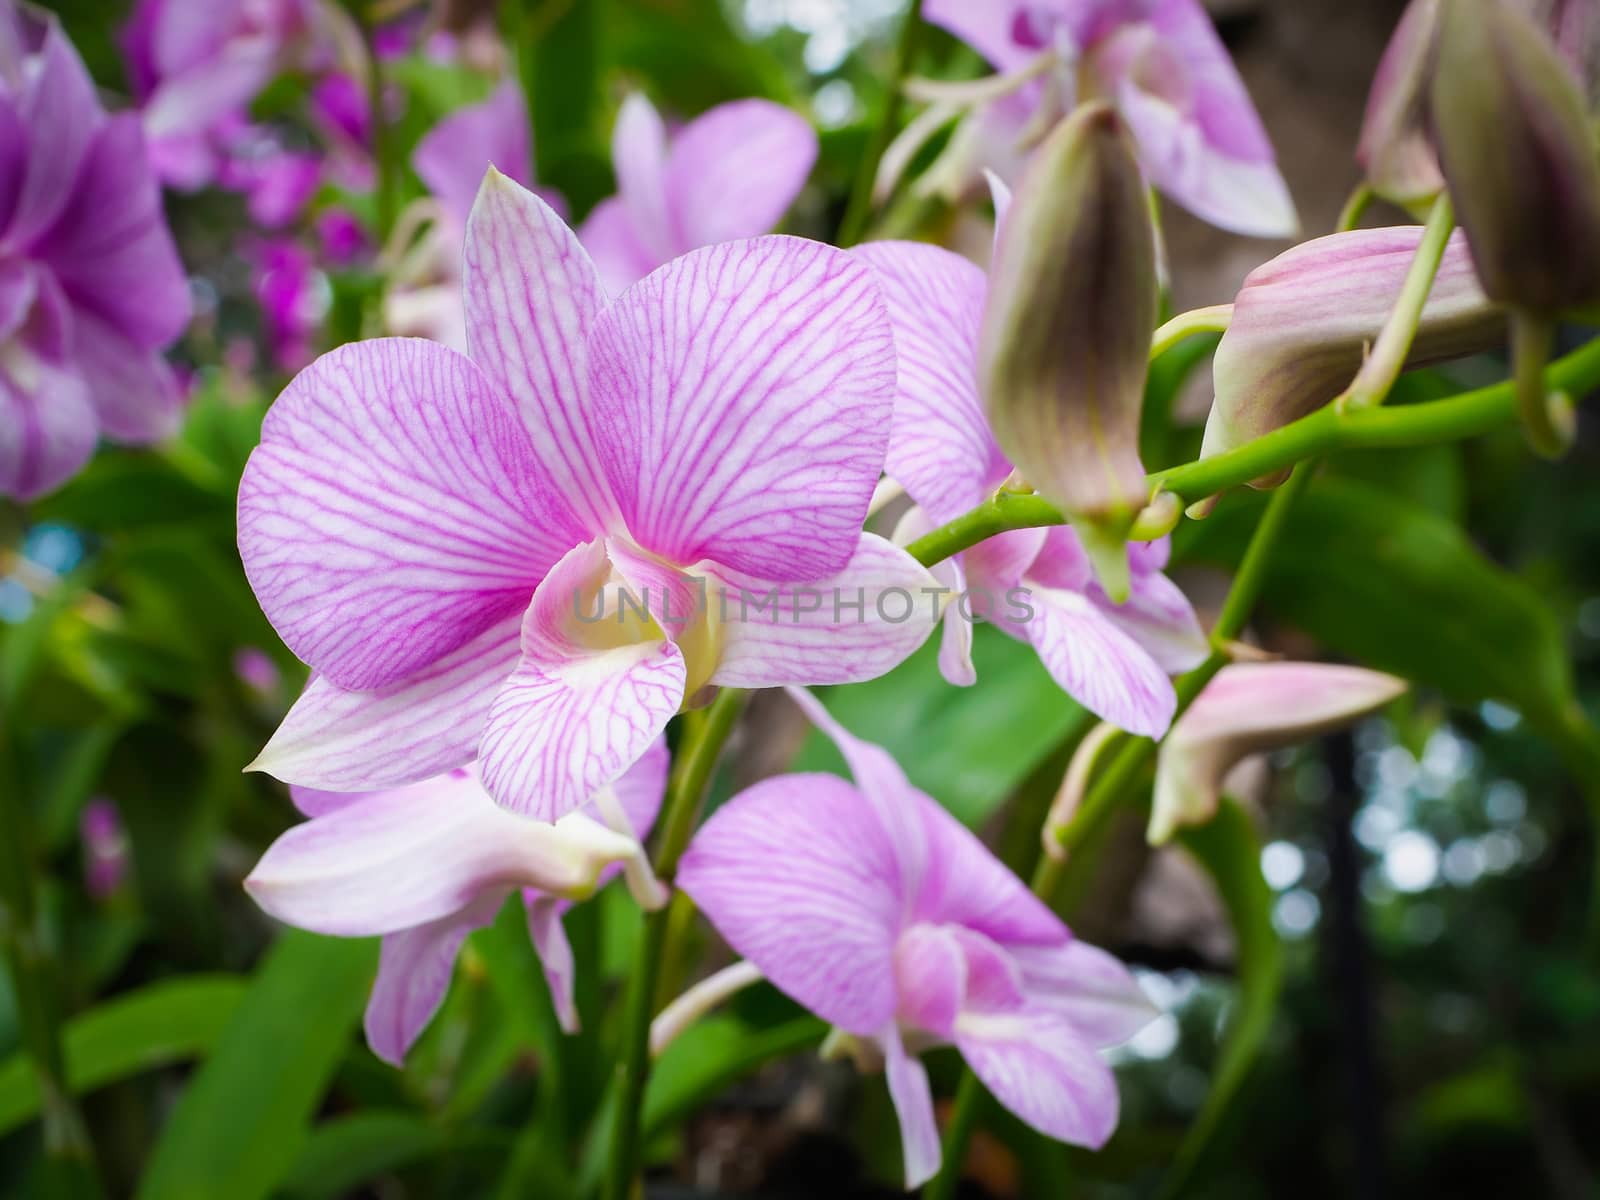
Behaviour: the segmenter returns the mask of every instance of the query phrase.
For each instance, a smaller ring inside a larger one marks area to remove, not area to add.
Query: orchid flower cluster
[[[1512,343],[1522,420],[1535,447],[1554,454],[1570,439],[1570,402],[1544,387],[1555,320],[1600,304],[1600,174],[1592,133],[1593,8],[1502,0],[1415,0],[1379,70],[1360,151],[1373,191],[1427,216],[1428,224],[1341,231],[1298,244],[1254,269],[1231,304],[1157,328],[1163,275],[1151,191],[1236,234],[1287,238],[1299,223],[1261,122],[1200,0],[927,0],[922,15],[970,44],[996,71],[979,81],[908,81],[917,112],[881,159],[880,197],[940,131],[955,125],[916,187],[958,199],[987,170],[997,233],[987,268],[933,243],[885,239],[845,248],[775,232],[806,186],[820,147],[806,118],[766,99],[733,100],[675,126],[638,92],[620,102],[611,149],[617,191],[573,224],[562,196],[537,187],[527,102],[513,72],[422,137],[411,163],[426,192],[385,233],[382,335],[332,348],[299,371],[270,408],[237,492],[238,552],[260,608],[311,679],[251,766],[286,783],[303,820],[273,843],[244,886],[278,920],[327,935],[383,938],[365,1029],[374,1053],[400,1065],[443,1003],[464,940],[517,898],[564,1030],[580,1024],[563,914],[620,875],[657,938],[675,890],[695,906],[741,961],[653,1012],[658,940],[635,982],[656,1051],[734,987],[764,980],[833,1027],[828,1049],[884,1074],[899,1121],[908,1189],[940,1173],[940,1132],[923,1052],[950,1046],[1003,1106],[1048,1137],[1098,1149],[1117,1127],[1118,1084],[1103,1052],[1133,1037],[1156,1013],[1127,966],[1074,936],[1049,903],[811,691],[891,673],[934,636],[943,680],[976,688],[975,623],[1026,644],[1062,692],[1104,724],[1068,774],[1043,836],[1056,868],[1109,739],[1156,756],[1148,839],[1158,845],[1210,820],[1240,759],[1351,723],[1400,697],[1406,681],[1353,665],[1254,661],[1231,604],[1212,629],[1167,569],[1183,508],[1214,498],[1147,475],[1139,440],[1151,342],[1221,331],[1200,461],[1245,464],[1230,482],[1274,486],[1286,472],[1253,451],[1311,415],[1380,403],[1399,370]],[[288,224],[331,171],[370,188],[372,108],[359,32],[316,0],[243,0],[206,6],[142,0],[127,36],[138,114],[108,115],[60,28],[6,2],[0,27],[0,491],[25,500],[58,486],[89,458],[98,437],[151,442],[177,428],[180,394],[162,354],[188,321],[188,290],[163,218],[158,185],[238,189],[263,228]],[[700,823],[701,792],[747,690],[778,689],[842,754],[850,774],[783,773],[745,787]],[[323,151],[286,151],[249,118],[250,100],[289,66],[315,76]],[[637,1086],[618,1102],[618,1162],[637,1154]],[[273,262],[292,309],[305,263],[280,248]],[[624,1071],[636,1086],[647,1066],[623,1049]]]

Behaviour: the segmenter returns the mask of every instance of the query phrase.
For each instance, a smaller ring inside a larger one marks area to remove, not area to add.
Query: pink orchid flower
[[[1095,580],[1087,554],[1073,530],[1061,527],[1000,533],[940,565],[935,572],[959,597],[946,617],[939,661],[946,680],[961,685],[973,683],[971,616],[982,616],[1013,637],[1033,645],[1052,676],[1070,696],[1107,721],[1138,734],[1158,737],[1170,723],[1177,701],[1169,675],[1199,664],[1208,650],[1196,615],[1181,591],[1162,574],[1168,549],[1166,541],[1130,545],[1131,593],[1126,603],[1114,604]],[[951,520],[991,497],[1013,471],[987,424],[978,384],[979,331],[989,285],[983,271],[964,258],[929,244],[887,241],[870,243],[851,251],[872,265],[882,284],[897,343],[900,379],[885,470],[918,505],[896,540]]]
[[[1128,1040],[1156,1014],[1132,977],[1112,956],[1081,941],[962,825],[908,781],[888,753],[847,733],[807,694],[795,697],[844,754],[855,783],[827,774],[787,774],[757,783],[721,807],[697,834],[680,865],[677,882],[731,945],[786,994],[853,1037],[881,1051],[901,1129],[907,1188],[917,1187],[938,1172],[940,1149],[929,1078],[914,1055],[932,1045],[953,1043],[993,1095],[1024,1122],[1052,1137],[1097,1149],[1116,1126],[1119,1101],[1115,1076],[1096,1051]]]
[[[279,230],[300,219],[321,183],[324,170],[323,157],[316,152],[287,149],[276,133],[268,128],[241,123],[230,139],[228,154],[218,165],[217,181],[223,188],[245,195],[250,218],[260,229]]]
[[[296,371],[306,365],[314,356],[316,335],[321,328],[330,302],[330,286],[310,249],[292,237],[278,236],[247,241],[241,249],[251,268],[251,284],[262,310],[263,333],[273,365],[284,371]]]
[[[542,963],[558,1018],[568,1033],[578,1028],[573,993],[573,955],[561,924],[570,902],[592,894],[625,863],[642,863],[641,839],[649,832],[662,798],[669,759],[664,743],[659,740],[604,794],[552,825],[514,815],[496,806],[482,787],[475,765],[399,789],[349,795],[292,787],[294,803],[309,820],[289,830],[270,846],[244,884],[263,910],[289,924],[329,936],[383,937],[379,969],[366,1013],[367,1041],[378,1056],[397,1067],[444,1001],[460,946],[471,932],[492,922],[507,898],[520,890],[533,943]]]
[[[218,137],[244,116],[251,102],[279,71],[339,41],[359,43],[359,35],[335,6],[307,0],[140,0],[121,36],[133,89],[141,107],[146,137],[158,175],[168,185],[191,191],[214,180],[227,154]]]
[[[891,670],[930,634],[933,614],[905,610],[934,577],[902,550],[860,529],[881,468],[894,396],[893,335],[871,272],[844,252],[799,238],[765,237],[696,251],[663,267],[607,305],[596,268],[568,227],[539,198],[491,170],[467,226],[465,284],[469,357],[425,340],[389,338],[345,346],[324,356],[294,380],[269,412],[239,490],[239,544],[246,573],[269,620],[316,675],[254,765],[283,779],[332,790],[395,787],[480,759],[484,784],[501,805],[552,820],[575,809],[634,762],[682,706],[711,688],[861,681]]]
[[[1244,87],[1200,0],[927,0],[925,17],[971,44],[1000,71],[1015,75],[1021,105],[1004,96],[977,116],[1022,143],[1081,98],[1105,98],[1118,108],[1137,142],[1141,165],[1153,184],[1202,219],[1233,232],[1262,237],[1291,237],[1299,226],[1290,194],[1277,168],[1272,146]]]
[[[102,434],[119,442],[144,445],[177,431],[184,395],[160,351],[179,337],[192,314],[188,283],[166,222],[135,114],[107,115],[83,62],[55,18],[0,0],[0,495],[29,500],[60,485],[86,464]]]
[[[645,97],[635,93],[624,102],[614,128],[612,152],[619,194],[598,204],[579,230],[580,239],[598,267],[606,289],[614,295],[664,263],[695,248],[765,234],[777,224],[803,187],[818,154],[817,136],[805,120],[785,107],[754,98],[717,105],[670,136],[660,115]]]

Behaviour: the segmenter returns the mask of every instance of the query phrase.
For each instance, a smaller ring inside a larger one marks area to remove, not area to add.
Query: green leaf
[[[138,1190],[139,1200],[257,1200],[270,1194],[287,1177],[306,1139],[308,1126],[343,1055],[364,1003],[373,970],[376,946],[372,942],[324,938],[292,930],[280,937],[259,967],[247,993],[207,1061],[191,1081],[164,1128]]]
[[[211,1050],[247,990],[243,980],[227,975],[206,975],[156,983],[115,998],[69,1022],[63,1035],[68,1084],[76,1096],[149,1070],[202,1056]],[[8,1132],[36,1116],[40,1104],[35,1072],[20,1054],[0,1063],[0,1135]]]
[[[67,734],[65,743],[51,760],[40,781],[40,842],[49,853],[57,853],[67,848],[78,835],[78,821],[84,805],[96,787],[112,749],[125,732],[126,726],[120,721],[108,720]]]
[[[1483,555],[1453,523],[1388,491],[1361,481],[1325,475],[1316,478],[1295,506],[1267,573],[1262,604],[1274,615],[1310,634],[1335,654],[1438,688],[1454,701],[1469,705],[1491,698],[1512,705],[1546,733],[1568,742],[1579,720],[1570,661],[1558,622],[1533,588]],[[1259,501],[1236,500],[1203,522],[1191,523],[1181,547],[1185,558],[1236,565],[1254,524]]]
[[[1208,1097],[1182,1143],[1164,1183],[1164,1196],[1185,1195],[1188,1183],[1213,1147],[1225,1119],[1233,1114],[1233,1104],[1267,1038],[1283,984],[1283,948],[1271,921],[1273,893],[1260,872],[1260,843],[1249,815],[1231,799],[1225,799],[1213,821],[1180,834],[1181,842],[1211,876],[1231,922],[1237,945],[1238,997],[1233,1006]]]
[[[362,1184],[382,1174],[447,1153],[502,1149],[506,1135],[487,1131],[454,1130],[438,1126],[411,1112],[382,1110],[358,1112],[326,1122],[311,1133],[281,1190],[297,1200],[329,1200],[356,1192]]]
[[[969,825],[980,824],[995,812],[1013,790],[1071,732],[1084,713],[1047,674],[1032,647],[1009,638],[990,626],[975,629],[974,655],[980,682],[975,688],[953,688],[939,675],[937,635],[891,674],[867,683],[829,689],[822,696],[828,708],[852,733],[888,748],[914,783]],[[845,771],[842,759],[825,736],[813,731],[792,769]]]
[[[601,0],[565,5],[540,5],[524,0],[506,7],[512,25],[510,43],[518,47],[520,73],[536,135],[534,142],[536,175],[543,184],[557,188],[568,199],[576,218],[583,215],[612,188],[606,129],[602,128],[605,96],[601,71],[603,40],[613,14],[611,4]],[[520,18],[509,15],[520,9]]]
[[[176,470],[172,463],[151,452],[117,450],[98,455],[68,486],[39,501],[34,510],[36,519],[57,521],[91,530],[100,535],[151,527],[207,520],[232,521],[232,491],[208,490]]]
[[[659,104],[672,115],[686,118],[724,101],[748,97],[763,97],[791,105],[797,100],[780,59],[770,49],[743,38],[730,24],[724,5],[715,0],[680,0],[673,4],[629,4],[619,6],[610,28],[616,64],[648,80]]]

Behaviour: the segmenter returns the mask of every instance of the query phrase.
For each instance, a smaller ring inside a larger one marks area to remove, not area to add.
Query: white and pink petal
[[[792,773],[754,784],[716,811],[698,832],[679,866],[676,881],[738,954],[754,963],[778,988],[826,1020],[860,1036],[877,1036],[892,1019],[896,1005],[893,953],[903,911],[895,849],[858,789],[834,775]]]
[[[582,535],[564,499],[541,470],[515,412],[469,359],[428,341],[391,338],[352,344],[326,354],[298,375],[270,410],[239,487],[239,545],[247,576],[265,613],[293,652],[343,688],[372,689],[396,682],[458,649],[525,606],[543,573]]]
[[[605,530],[614,509],[605,491],[601,455],[588,415],[589,336],[605,298],[595,266],[571,229],[545,201],[492,168],[484,179],[468,220],[464,254],[463,291],[469,352],[476,366],[519,411],[536,459],[579,518],[585,538]]]
[[[711,680],[718,685],[739,687],[806,686],[859,682],[883,675],[904,661],[928,638],[940,618],[949,591],[933,574],[892,543],[872,533],[856,534],[856,550],[841,571],[809,583],[774,582],[729,570],[718,570],[719,611],[711,614],[722,630],[721,658]]]
[[[713,562],[731,570],[774,581],[811,581],[841,570],[850,562],[882,464],[894,391],[894,344],[877,286],[867,268],[841,251],[799,238],[766,237],[693,251],[658,270],[624,293],[598,318],[591,341],[591,418],[627,531],[639,546],[675,563]]]
[[[686,661],[676,645],[651,629],[635,630],[619,622],[614,629],[604,617],[588,626],[579,618],[595,589],[606,587],[613,571],[603,540],[575,547],[551,571],[535,593],[521,624],[521,658],[491,707],[479,750],[486,787],[500,805],[522,814],[552,821],[585,805],[598,790],[616,780],[650,748],[684,700]]]
[[[249,769],[264,771],[283,781],[332,792],[356,792],[416,783],[472,762],[493,701],[519,661],[521,613],[502,620],[466,644],[403,681],[370,692],[342,689],[322,675],[313,678]]]

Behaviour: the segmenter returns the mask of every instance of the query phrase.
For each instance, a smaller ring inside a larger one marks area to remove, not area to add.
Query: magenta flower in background
[[[229,154],[218,162],[217,182],[220,186],[245,196],[250,217],[258,227],[268,230],[280,230],[301,216],[320,185],[323,173],[323,157],[316,152],[287,149],[277,135],[264,127],[241,124],[229,138]]]
[[[381,339],[336,349],[296,378],[269,412],[239,490],[239,544],[247,575],[269,620],[316,676],[254,765],[292,782],[336,790],[389,787],[427,778],[479,758],[485,785],[501,805],[551,820],[575,809],[634,762],[680,708],[710,687],[859,681],[887,672],[926,639],[932,623],[881,602],[896,588],[915,598],[934,578],[903,551],[860,529],[881,468],[894,394],[893,335],[871,272],[839,250],[795,238],[765,237],[696,251],[658,270],[607,306],[593,262],[546,203],[491,170],[467,226],[465,288],[470,358],[421,339]]]
[[[101,435],[130,444],[157,441],[177,429],[182,393],[160,352],[182,333],[191,313],[187,281],[164,218],[136,115],[105,113],[84,65],[55,20],[0,0],[0,494],[30,500],[62,483],[87,461]]]
[[[126,830],[115,802],[104,796],[95,796],[85,806],[80,817],[79,830],[83,853],[84,882],[89,895],[96,900],[104,900],[115,894],[127,880],[130,864],[129,844]]]
[[[935,568],[945,585],[968,597],[945,622],[939,665],[949,682],[965,685],[975,680],[971,656],[971,621],[960,617],[983,616],[1012,636],[1033,645],[1058,685],[1096,715],[1134,733],[1159,737],[1171,722],[1177,699],[1169,675],[1196,666],[1207,654],[1206,640],[1190,603],[1164,575],[1167,542],[1130,545],[1132,591],[1126,604],[1113,604],[1095,580],[1087,555],[1071,527],[1002,532]],[[899,366],[898,391],[885,471],[917,504],[897,541],[949,521],[988,499],[1013,471],[987,425],[977,379],[980,324],[989,285],[982,270],[953,252],[921,243],[886,241],[866,244],[850,252],[871,264],[881,281],[895,333]]]
[[[507,898],[520,890],[533,943],[542,962],[558,1017],[569,1033],[578,1027],[573,994],[573,956],[561,923],[567,905],[596,891],[623,863],[643,861],[640,840],[648,834],[662,799],[668,764],[666,746],[658,740],[605,794],[552,825],[505,812],[483,791],[475,765],[397,790],[345,795],[293,787],[294,804],[309,818],[271,845],[244,884],[261,908],[288,924],[332,936],[383,936],[379,968],[366,1013],[366,1039],[377,1056],[398,1067],[444,1000],[459,950],[469,933],[492,922]]]
[[[311,121],[327,151],[324,167],[326,176],[339,187],[358,193],[368,192],[375,186],[377,173],[372,151],[373,119],[368,88],[364,80],[345,70],[332,70],[323,75],[313,87],[309,100]]]
[[[357,216],[348,209],[337,206],[329,206],[320,210],[313,221],[314,228],[323,257],[331,266],[340,267],[351,265],[368,253],[371,247],[366,229]]]
[[[881,1051],[902,1134],[907,1188],[915,1188],[937,1173],[941,1151],[928,1078],[915,1054],[936,1044],[954,1044],[994,1097],[1033,1128],[1066,1142],[1098,1148],[1116,1127],[1119,1103],[1115,1076],[1096,1051],[1127,1041],[1156,1014],[1127,970],[1106,952],[1073,939],[1069,929],[966,828],[908,781],[888,753],[847,733],[810,696],[797,691],[796,700],[842,750],[855,783],[827,774],[788,774],[757,783],[721,807],[696,835],[679,867],[677,881],[732,947],[785,993],[832,1024]]]
[[[271,699],[276,695],[281,682],[281,672],[268,654],[259,648],[251,646],[241,648],[235,652],[232,662],[234,673],[239,680],[263,699]]]
[[[157,175],[167,185],[192,191],[214,180],[226,155],[225,144],[229,127],[244,117],[252,100],[280,71],[297,62],[309,65],[333,55],[335,43],[350,36],[347,21],[335,8],[314,0],[140,0],[121,36],[124,52]]]
[[[1014,94],[1029,101],[992,106],[978,117],[994,129],[1009,129],[1011,144],[1045,133],[1054,119],[1086,96],[1102,97],[1116,105],[1137,143],[1140,163],[1152,183],[1199,217],[1232,232],[1265,237],[1291,237],[1299,227],[1291,197],[1275,163],[1273,149],[1243,83],[1199,0],[927,0],[924,16],[971,44],[1002,73],[1037,68],[1038,77],[1019,84]],[[1002,145],[999,162],[1015,155],[1015,145]]]
[[[279,370],[294,371],[304,366],[315,355],[313,339],[326,314],[330,302],[329,285],[310,250],[290,236],[259,239],[246,244],[243,251],[251,266],[252,288],[262,309],[264,333],[271,359]]]
[[[817,136],[809,123],[786,107],[754,98],[718,105],[671,134],[653,105],[640,93],[624,101],[613,134],[612,153],[619,194],[598,204],[580,228],[579,238],[597,266],[607,291],[613,296],[664,263],[695,248],[760,235],[774,228],[795,200],[810,173],[818,152]]]

